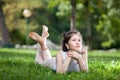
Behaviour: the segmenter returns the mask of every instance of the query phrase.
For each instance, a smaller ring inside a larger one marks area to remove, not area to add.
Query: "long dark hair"
[[[82,37],[80,33],[81,32],[75,31],[67,31],[69,32],[64,32],[63,34],[62,47],[63,52],[64,51],[68,51],[68,50],[65,44],[68,43],[68,42],[74,34],[76,34],[80,35],[81,39]]]

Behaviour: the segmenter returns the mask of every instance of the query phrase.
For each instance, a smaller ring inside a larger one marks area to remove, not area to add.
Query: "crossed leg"
[[[51,55],[47,46],[46,41],[46,40],[49,35],[48,31],[48,27],[44,25],[43,24],[42,36],[41,36],[35,32],[30,32],[28,36],[34,40],[39,43],[40,47],[38,45],[37,50],[35,61],[40,64],[41,64],[46,60],[52,57],[51,56]]]

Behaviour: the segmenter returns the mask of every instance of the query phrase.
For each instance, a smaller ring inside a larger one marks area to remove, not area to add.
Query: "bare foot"
[[[44,25],[43,24],[42,36],[42,38],[46,39],[49,35],[48,31],[48,27]]]
[[[35,32],[30,32],[28,36],[39,43],[41,45],[41,49],[45,50],[48,49],[46,43],[45,39],[43,39],[40,35]]]
[[[28,36],[34,40],[40,43],[41,44],[45,43],[44,42],[44,39],[38,34],[35,32],[30,32]]]

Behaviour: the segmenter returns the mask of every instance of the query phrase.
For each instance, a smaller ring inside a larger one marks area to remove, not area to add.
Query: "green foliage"
[[[22,14],[24,9],[27,8],[31,10],[32,11],[32,15],[30,18],[29,31],[34,31],[40,34],[41,34],[42,30],[42,26],[43,24],[48,26],[50,35],[49,39],[53,41],[54,43],[59,44],[60,44],[61,39],[61,35],[64,31],[68,31],[69,29],[71,13],[71,7],[70,0],[34,0],[36,1],[30,0],[1,0],[3,4],[2,5],[4,12],[6,23],[10,33],[13,43],[16,44],[16,43],[25,44],[25,38],[26,26],[25,19]],[[120,1],[118,0],[117,1],[111,0],[88,0],[89,1],[88,5],[88,9],[90,13],[90,20],[92,28],[91,27],[92,33],[92,41],[93,49],[114,48],[118,48],[120,47],[119,43],[120,44],[120,20],[119,21],[120,13],[119,15],[120,9],[119,11],[120,5],[119,7]],[[86,44],[86,35],[87,31],[86,20],[86,15],[88,14],[85,14],[86,8],[85,10],[86,2],[87,0],[75,0],[77,1],[76,8],[77,11],[76,16],[76,29],[81,32],[82,35],[85,42]],[[30,44],[32,44],[36,42],[34,42],[30,40]],[[18,32],[16,31],[17,29],[18,31]],[[16,34],[14,33],[17,32]]]
[[[103,21],[99,21],[99,23],[97,27],[96,27],[98,31],[98,32],[102,31],[102,35],[105,35],[106,37],[105,36],[106,40],[101,43],[101,45],[103,48],[107,48],[105,47],[109,48],[111,45],[112,43],[113,45],[113,40],[110,34],[111,34],[109,27],[110,28],[111,27],[111,23],[107,16],[105,15],[103,15],[103,19],[105,19]]]
[[[23,14],[22,15],[24,9],[27,8],[31,10],[32,12],[32,16],[28,19],[30,20],[29,27],[29,31],[34,31],[41,35],[42,30],[42,26],[43,24],[48,26],[49,28],[50,37],[49,38],[54,42],[58,44],[60,43],[60,36],[61,34],[64,30],[67,31],[69,30],[69,25],[68,21],[69,19],[64,17],[60,18],[57,17],[56,14],[57,9],[56,8],[48,9],[47,4],[48,6],[49,0],[43,0],[45,1],[38,0],[34,1],[30,0],[25,0],[10,2],[12,1],[5,0],[4,3],[5,3],[3,7],[4,13],[5,16],[6,14],[6,18],[5,18],[7,26],[10,32],[11,37],[14,44],[18,43],[23,44],[25,44],[26,32],[26,28],[27,24],[24,22],[26,22],[24,17]],[[20,30],[16,33],[18,34],[14,34],[16,30]],[[34,42],[33,43],[30,39],[30,44],[33,44]],[[16,36],[18,37],[19,35],[19,38],[16,38]],[[15,7],[17,8],[14,8]]]
[[[11,31],[11,35],[10,35],[13,41],[11,41],[15,43],[13,44],[23,44],[21,43],[25,42],[25,40],[24,36],[21,35],[20,30],[16,29],[15,29]],[[20,38],[21,42],[19,42],[19,40]],[[19,37],[19,38],[18,38],[18,37]]]
[[[88,57],[89,55],[89,70],[86,74],[86,72],[74,72],[68,73],[64,75],[65,74],[56,74],[55,71],[53,71],[47,67],[44,67],[38,64],[34,63],[35,52],[37,51],[33,50],[18,49],[0,48],[0,49],[0,80],[12,80],[10,79],[19,80],[90,80],[88,79],[95,80],[119,80],[120,74],[119,76],[120,70],[120,57],[119,52],[115,51],[95,51],[89,52]],[[52,55],[55,55],[57,51],[51,51]]]
[[[109,48],[113,47],[113,44],[115,49],[115,47],[118,48],[120,47],[116,44],[119,44],[120,43],[115,41],[118,39],[119,39],[119,34],[118,30],[119,31],[118,27],[120,27],[119,24],[120,23],[119,20],[117,20],[120,15],[118,14],[119,12],[118,8],[120,7],[120,6],[117,5],[120,3],[119,1],[115,2],[112,0],[108,0],[104,1],[101,0],[97,1],[101,3],[98,3],[98,7],[94,6],[94,7],[98,9],[95,10],[99,13],[97,13],[95,18],[97,19],[98,16],[98,23],[96,27],[96,30],[101,34],[99,39],[102,39],[102,42],[99,43],[101,43],[100,45],[104,48]],[[117,36],[117,38],[114,38],[114,36]],[[116,31],[114,30],[115,28],[116,30]],[[114,34],[115,33],[117,34]]]

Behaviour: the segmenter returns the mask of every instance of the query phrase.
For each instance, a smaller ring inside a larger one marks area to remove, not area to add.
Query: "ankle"
[[[49,48],[46,46],[42,46],[41,49],[43,50],[47,50]]]

